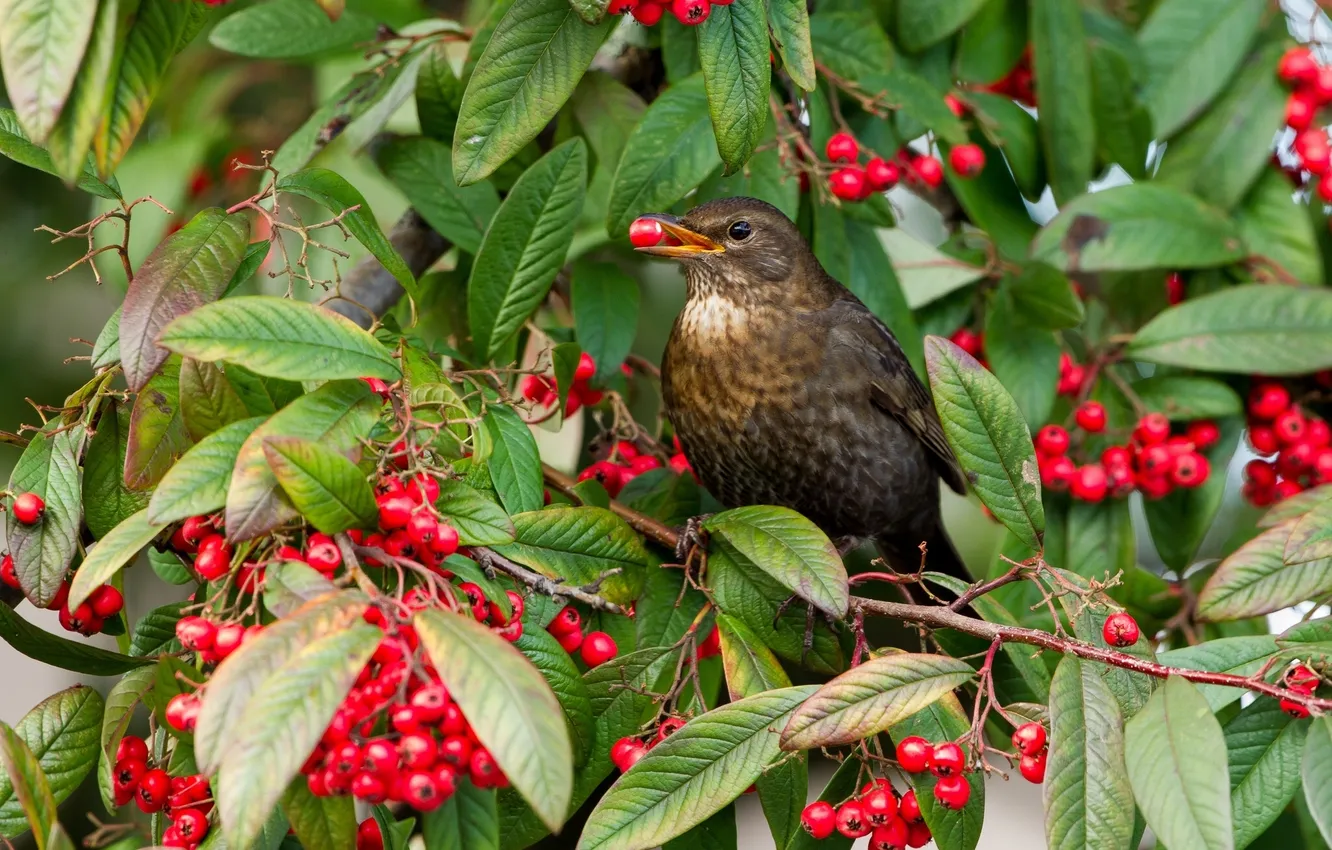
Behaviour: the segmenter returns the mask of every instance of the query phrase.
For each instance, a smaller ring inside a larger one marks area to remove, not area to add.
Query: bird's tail
[[[903,573],[915,573],[921,569],[923,557],[924,569],[944,573],[971,583],[973,579],[948,535],[940,522],[928,537],[920,541],[904,535],[886,535],[876,538],[876,544],[882,556],[895,571]],[[924,555],[921,549],[922,541],[925,545]]]

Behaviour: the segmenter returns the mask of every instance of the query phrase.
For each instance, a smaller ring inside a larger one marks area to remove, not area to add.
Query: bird
[[[925,545],[925,568],[971,580],[941,521],[940,480],[961,494],[967,479],[946,439],[929,392],[914,371],[894,333],[851,292],[824,269],[794,222],[770,203],[735,196],[702,203],[681,217],[654,212],[640,217],[660,225],[664,240],[637,248],[641,253],[680,261],[686,282],[686,301],[671,330],[661,366],[664,410],[699,481],[723,506],[776,505],[796,510],[821,528],[842,552],[872,538],[889,565],[901,572],[919,572]]]

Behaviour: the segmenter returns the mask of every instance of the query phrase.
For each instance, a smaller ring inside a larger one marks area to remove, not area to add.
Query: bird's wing
[[[871,374],[868,391],[873,404],[902,423],[929,451],[931,462],[942,479],[957,493],[966,493],[965,475],[945,437],[942,426],[928,391],[914,372],[900,345],[888,327],[858,301],[841,300],[820,313],[821,324],[825,322],[832,345],[855,353]]]

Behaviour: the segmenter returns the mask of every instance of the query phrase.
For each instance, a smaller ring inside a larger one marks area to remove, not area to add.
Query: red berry
[[[1295,690],[1311,693],[1315,690],[1320,681],[1318,674],[1307,666],[1302,664],[1297,664],[1287,673],[1285,678],[1287,686]]]
[[[898,807],[896,798],[890,788],[876,788],[863,796],[861,803],[864,814],[871,826],[877,828],[884,826],[896,816]]]
[[[444,803],[446,798],[434,773],[425,771],[414,771],[407,776],[402,783],[402,795],[405,802],[417,810],[424,812],[432,811]]]
[[[430,768],[434,763],[438,754],[438,748],[434,738],[426,734],[414,733],[403,735],[399,740],[397,746],[399,756],[404,767],[409,770],[424,770]]]
[[[219,660],[223,659],[239,648],[248,635],[248,630],[237,622],[217,627],[213,643],[213,652]]]
[[[907,845],[909,829],[906,823],[901,817],[892,817],[882,825],[875,828],[871,836],[869,850],[903,850]]]
[[[812,837],[820,840],[830,837],[837,827],[837,812],[830,803],[823,801],[817,801],[806,806],[801,815],[801,823],[806,832]]]
[[[146,761],[149,753],[145,739],[131,735],[125,735],[118,744],[115,759],[117,763],[134,760]]]
[[[949,340],[973,357],[978,358],[983,357],[983,336],[967,327],[962,327],[953,333]]]
[[[209,829],[207,817],[203,812],[196,808],[191,807],[172,812],[173,825],[185,840],[187,846],[198,843],[207,833]]]
[[[965,759],[963,751],[958,744],[951,742],[945,742],[935,746],[931,758],[930,770],[935,776],[946,777],[961,773],[965,767]]]
[[[362,752],[362,771],[377,774],[381,777],[390,777],[398,771],[398,753],[396,747],[385,738],[377,738],[366,742]]]
[[[367,771],[356,774],[351,781],[350,790],[353,796],[373,805],[384,802],[388,798],[389,785],[381,775]]]
[[[1075,420],[1078,426],[1089,433],[1100,433],[1105,429],[1107,422],[1107,412],[1101,403],[1093,401],[1086,401],[1078,407],[1075,416]]]
[[[520,383],[520,391],[525,399],[543,406],[553,403],[556,399],[556,393],[549,379],[543,376],[533,375],[527,375]]]
[[[1037,451],[1049,457],[1056,457],[1064,455],[1068,451],[1070,444],[1070,437],[1066,429],[1058,425],[1050,424],[1042,427],[1037,433],[1035,444]]]
[[[672,0],[671,7],[672,14],[676,17],[679,22],[687,26],[695,26],[704,22],[710,16],[711,6],[710,0]]]
[[[1314,417],[1306,417],[1306,432],[1305,441],[1318,449],[1332,444],[1332,430],[1324,419]]]
[[[967,803],[970,797],[971,789],[967,779],[960,775],[942,777],[935,785],[933,791],[936,800],[946,808],[954,810],[962,809]]]
[[[929,188],[937,188],[943,182],[944,176],[942,163],[934,156],[922,155],[914,158],[911,162],[911,168],[917,178]]]
[[[1206,457],[1196,452],[1189,452],[1175,458],[1173,467],[1170,473],[1170,480],[1175,486],[1187,488],[1191,488],[1199,486],[1206,481],[1210,473],[1210,465]]]
[[[660,221],[648,218],[637,218],[631,224],[629,230],[629,238],[632,245],[637,248],[642,247],[651,247],[659,245],[664,240],[666,233]]]
[[[21,584],[16,573],[16,568],[12,556],[6,552],[0,560],[0,582],[9,587],[15,589],[21,589]]]
[[[866,166],[866,176],[870,186],[875,191],[885,191],[896,186],[900,179],[900,171],[897,165],[878,157],[873,157]]]
[[[1248,400],[1248,410],[1253,417],[1263,420],[1272,420],[1290,407],[1291,400],[1289,392],[1283,385],[1273,382],[1264,382],[1254,386],[1250,392]]]
[[[1140,634],[1139,626],[1130,614],[1121,611],[1110,615],[1103,624],[1103,639],[1112,646],[1121,648],[1131,646],[1138,641]]]
[[[1077,473],[1077,468],[1073,461],[1065,455],[1051,458],[1043,455],[1037,458],[1043,486],[1055,492],[1063,492],[1069,490]]]
[[[1043,750],[1031,755],[1025,754],[1020,758],[1019,768],[1021,775],[1030,782],[1034,784],[1043,784],[1046,770],[1047,750]]]
[[[1197,450],[1202,451],[1217,443],[1220,438],[1220,429],[1213,420],[1197,420],[1189,424],[1187,431],[1187,437],[1194,445]]]
[[[859,156],[859,146],[854,137],[845,132],[837,132],[830,137],[825,147],[825,155],[830,162],[856,162]]]
[[[1288,479],[1278,482],[1275,488],[1275,501],[1281,501],[1299,494],[1304,490],[1303,486],[1296,481]]]
[[[865,816],[860,803],[854,800],[842,804],[837,810],[836,825],[838,832],[845,837],[855,839],[870,834],[871,828]]]
[[[624,484],[622,467],[609,461],[598,461],[580,472],[578,476],[579,482],[591,479],[598,481],[612,498],[617,497]]]
[[[1186,292],[1186,287],[1183,277],[1177,272],[1173,272],[1167,276],[1165,284],[1167,301],[1171,306],[1176,305],[1185,300]]]
[[[965,113],[966,109],[965,105],[958,98],[951,94],[946,94],[944,98],[945,103],[953,114],[958,117],[962,117]]]
[[[418,548],[418,551],[432,547],[438,534],[439,528],[438,520],[428,512],[423,510],[412,515],[406,528],[408,536]]]
[[[586,635],[582,643],[580,654],[583,661],[588,667],[596,667],[614,658],[618,652],[617,644],[606,632],[595,631]]]
[[[16,520],[23,525],[33,525],[39,521],[45,509],[45,504],[42,498],[33,492],[26,492],[15,497],[13,505],[13,513]]]
[[[342,556],[341,551],[337,544],[330,536],[320,533],[314,533],[308,537],[304,559],[311,567],[323,573],[331,575],[342,562]]]
[[[1263,487],[1270,487],[1275,486],[1277,479],[1277,473],[1274,465],[1267,461],[1256,459],[1247,463],[1245,467],[1245,474],[1248,481]]]
[[[382,833],[377,820],[373,817],[369,817],[359,823],[356,838],[356,850],[384,850],[384,843]]]
[[[1047,740],[1047,734],[1043,725],[1033,722],[1027,722],[1018,726],[1012,737],[1012,742],[1015,748],[1023,755],[1033,755],[1045,747]]]
[[[1134,439],[1141,445],[1146,446],[1164,442],[1168,438],[1170,429],[1169,420],[1163,413],[1149,413],[1140,420],[1134,430]]]
[[[439,747],[439,759],[444,762],[453,765],[461,770],[466,769],[470,761],[471,755],[474,748],[470,739],[462,734],[455,734],[445,738]]]
[[[1280,699],[1279,705],[1282,711],[1296,719],[1303,719],[1310,716],[1310,711],[1305,705],[1287,698]]]
[[[653,26],[659,22],[665,13],[666,6],[647,0],[642,0],[631,9],[631,14],[637,22],[645,26]]]
[[[416,501],[404,492],[381,495],[377,500],[380,525],[385,531],[405,528],[410,520],[416,507]]]
[[[565,652],[571,655],[579,650],[584,640],[583,634],[578,631],[555,635],[559,644]]]
[[[1332,151],[1329,147],[1326,132],[1321,128],[1307,129],[1299,133],[1294,140],[1294,149],[1300,157],[1304,168],[1314,174],[1321,175],[1327,172],[1332,164]]]
[[[909,823],[917,823],[922,821],[922,816],[917,797],[914,788],[906,792],[899,803],[899,815]]]
[[[178,621],[175,628],[176,635],[185,649],[193,651],[204,651],[212,648],[217,630],[216,626],[205,618],[197,616],[185,616]]]
[[[1272,428],[1280,442],[1287,445],[1303,442],[1306,434],[1306,421],[1298,407],[1292,406],[1279,414],[1273,419]]]
[[[575,382],[585,382],[592,379],[596,372],[596,364],[593,358],[588,353],[584,352],[580,356],[579,363],[575,370],[574,379]]]
[[[1099,502],[1105,497],[1108,490],[1108,478],[1104,469],[1098,464],[1088,464],[1078,468],[1071,482],[1070,490],[1074,498],[1089,502]]]
[[[181,526],[180,533],[183,540],[191,546],[197,548],[204,539],[215,530],[215,521],[213,517],[208,515],[197,515],[186,518]]]
[[[123,609],[124,601],[123,596],[119,590],[110,585],[101,585],[89,596],[89,603],[95,616],[102,618],[108,618],[116,615]]]
[[[858,166],[848,166],[834,171],[829,177],[829,187],[833,195],[842,200],[851,201],[857,201],[862,199],[868,185],[866,172]]]
[[[480,788],[495,788],[502,787],[507,784],[507,780],[489,751],[482,747],[477,747],[472,753],[469,764],[469,775],[473,783]]]
[[[919,848],[929,844],[933,837],[931,832],[927,825],[922,822],[908,824],[908,847],[915,848]]]
[[[161,810],[165,806],[170,790],[170,778],[165,770],[158,768],[146,771],[139,780],[136,791],[137,805],[144,813],[154,813]]]
[[[202,579],[212,581],[220,578],[229,572],[232,553],[223,536],[219,534],[211,534],[201,542],[194,563],[195,570]]]
[[[166,721],[173,729],[182,732],[193,732],[201,707],[199,699],[193,694],[180,693],[174,696],[169,700],[164,712]]]
[[[553,635],[558,636],[580,632],[582,627],[581,617],[577,609],[572,606],[566,606],[552,619],[547,628]]]
[[[445,558],[453,554],[458,550],[459,536],[457,529],[450,524],[442,522],[438,524],[435,539],[430,545],[430,551],[441,557]]]
[[[1270,455],[1276,453],[1280,447],[1280,443],[1273,429],[1267,426],[1257,425],[1251,425],[1248,431],[1248,441],[1252,449],[1257,453],[1263,455]]]
[[[965,179],[973,178],[981,172],[985,163],[985,156],[983,150],[976,144],[964,144],[953,148],[949,153],[949,164],[959,177]]]
[[[909,736],[898,743],[896,749],[896,758],[903,771],[910,773],[920,773],[930,769],[933,752],[933,748],[924,738],[917,736]]]
[[[627,738],[620,741],[625,745],[612,752],[612,763],[622,773],[627,771],[647,754],[648,750],[647,746],[637,739]]]
[[[607,10],[608,14],[623,14],[631,11],[638,4],[639,0],[610,0]]]
[[[1278,63],[1277,70],[1278,77],[1288,85],[1298,85],[1312,83],[1319,72],[1319,67],[1308,48],[1300,45],[1287,50]]]

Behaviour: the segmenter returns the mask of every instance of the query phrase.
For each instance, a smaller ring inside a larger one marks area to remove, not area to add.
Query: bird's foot
[[[811,603],[805,602],[806,611],[801,660],[803,664],[813,648],[816,615],[822,614],[824,620],[830,628],[834,628],[837,621],[825,612],[820,611]],[[796,595],[791,595],[778,606],[772,624],[775,630],[778,623],[791,605],[802,598]]]
[[[706,550],[708,539],[707,534],[702,527],[704,522],[711,517],[711,513],[689,518],[680,532],[676,546],[675,556],[677,561],[682,564],[687,564],[691,552],[697,548]]]

